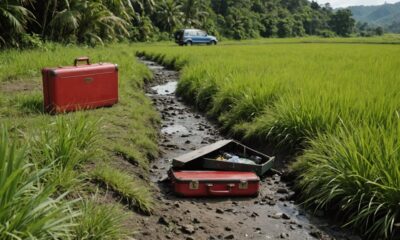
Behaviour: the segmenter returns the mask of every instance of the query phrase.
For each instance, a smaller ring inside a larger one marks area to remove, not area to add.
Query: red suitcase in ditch
[[[90,64],[89,58],[85,57],[75,59],[74,66],[53,68],[46,68],[42,69],[44,101],[44,108],[46,112],[55,113],[59,113],[85,109],[90,109],[99,107],[110,106],[118,102],[118,66],[110,63],[106,63]],[[77,65],[80,61],[85,61],[87,65]]]
[[[257,196],[259,189],[259,185],[260,179],[255,173],[251,172],[214,171],[170,171],[169,174],[174,192],[178,195],[186,197],[234,197]]]

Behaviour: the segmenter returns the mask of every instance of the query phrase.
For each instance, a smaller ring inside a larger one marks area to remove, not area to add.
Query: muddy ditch
[[[337,225],[328,220],[330,216],[318,217],[313,216],[303,209],[295,202],[294,193],[291,188],[291,183],[283,181],[280,175],[273,172],[269,173],[262,179],[259,196],[255,198],[177,198],[170,190],[167,174],[172,158],[225,138],[216,126],[200,113],[194,110],[174,94],[179,78],[179,73],[165,68],[153,62],[140,59],[143,63],[147,65],[153,73],[154,77],[153,81],[146,86],[147,96],[151,98],[156,108],[160,113],[162,118],[161,134],[159,146],[163,154],[160,158],[151,163],[150,178],[156,187],[155,198],[158,202],[156,210],[152,216],[140,216],[137,220],[138,231],[136,239],[222,239],[353,239],[361,239],[344,231]],[[288,156],[277,156],[277,162],[286,158]]]

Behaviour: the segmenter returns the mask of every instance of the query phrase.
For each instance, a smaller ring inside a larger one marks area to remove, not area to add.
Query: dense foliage
[[[288,37],[310,35],[320,35],[328,37],[336,35],[347,36],[353,31],[354,23],[349,10],[341,10],[335,11],[328,5],[321,6],[317,3],[304,0],[181,0],[77,0],[58,1],[54,0],[42,1],[36,0],[0,0],[0,47],[25,47],[41,45],[42,40],[47,40],[68,43],[82,43],[93,45],[106,42],[126,40],[137,41],[143,41],[169,39],[175,29],[186,27],[194,27],[206,29],[213,34],[229,38],[240,39],[260,37]]]

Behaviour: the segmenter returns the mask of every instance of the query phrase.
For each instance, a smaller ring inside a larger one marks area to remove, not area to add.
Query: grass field
[[[0,193],[0,227],[0,239],[27,238],[29,234],[40,240],[52,237],[79,239],[118,239],[130,237],[134,231],[128,219],[135,217],[135,212],[151,213],[157,203],[151,197],[152,188],[148,182],[149,162],[158,156],[157,139],[159,118],[142,89],[144,81],[151,78],[150,71],[136,61],[134,53],[138,50],[163,64],[183,70],[177,93],[217,120],[226,131],[238,137],[274,144],[281,149],[294,149],[301,153],[292,167],[299,177],[299,187],[305,204],[316,209],[339,210],[347,224],[358,228],[371,238],[390,238],[394,232],[399,230],[400,168],[399,138],[400,134],[399,113],[400,67],[400,39],[395,35],[376,38],[334,39],[309,38],[291,39],[261,39],[237,42],[227,41],[216,47],[178,47],[171,43],[143,44],[117,44],[104,47],[90,48],[46,44],[43,49],[21,51],[9,50],[0,52]],[[120,103],[114,107],[57,116],[43,114],[40,69],[46,66],[71,65],[74,58],[83,55],[91,56],[92,62],[112,62],[120,65]]]
[[[159,116],[142,90],[144,81],[150,79],[151,73],[145,66],[138,63],[132,46],[122,44],[96,48],[70,47],[49,44],[43,49],[22,51],[12,50],[0,52],[0,126],[3,133],[0,139],[0,184],[0,239],[44,239],[123,239],[133,235],[135,227],[128,219],[135,216],[135,212],[148,213],[152,211],[154,202],[151,196],[152,187],[148,182],[149,161],[158,155],[157,141]],[[92,62],[113,62],[120,66],[120,101],[115,107],[55,116],[43,113],[42,105],[41,68],[48,66],[72,65],[74,58],[84,55],[91,56]],[[132,167],[128,173],[127,165]]]
[[[340,39],[327,40],[323,43],[304,44],[302,39],[296,41],[292,39],[286,43],[262,40],[251,41],[244,44],[229,44],[213,47],[202,46],[196,47],[186,47],[158,46],[142,48],[141,54],[167,65],[182,69],[182,73],[177,92],[213,118],[217,119],[223,128],[235,136],[259,141],[272,142],[282,149],[289,147],[303,153],[292,167],[299,177],[299,187],[306,205],[319,209],[338,209],[349,226],[356,227],[367,236],[374,239],[378,237],[390,238],[400,224],[399,200],[400,196],[400,154],[399,150],[400,134],[399,110],[400,104],[400,45],[390,44],[361,44],[359,39],[347,39],[352,44],[338,43]]]

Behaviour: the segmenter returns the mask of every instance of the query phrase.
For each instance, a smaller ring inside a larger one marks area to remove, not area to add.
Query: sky
[[[384,2],[391,3],[399,2],[400,0],[357,0],[316,0],[318,3],[323,4],[328,2],[330,3],[332,7],[336,8],[340,7],[344,7],[358,5],[378,5],[386,3]]]

